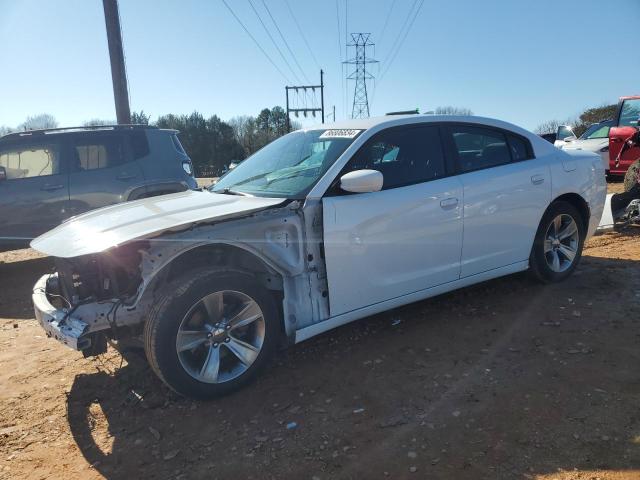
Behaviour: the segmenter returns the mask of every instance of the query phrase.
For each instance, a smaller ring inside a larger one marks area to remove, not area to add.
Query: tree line
[[[570,117],[562,121],[556,119],[548,121],[542,123],[536,128],[535,132],[539,134],[555,133],[559,125],[568,125],[572,126],[574,133],[578,136],[582,135],[590,125],[614,118],[618,108],[617,104],[610,104],[597,107],[588,108],[576,117]]]

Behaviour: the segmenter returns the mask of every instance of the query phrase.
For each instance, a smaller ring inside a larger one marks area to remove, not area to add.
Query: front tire
[[[265,365],[277,344],[280,330],[278,326],[278,310],[272,294],[258,283],[252,275],[243,271],[224,269],[207,269],[186,274],[163,288],[159,295],[160,299],[152,309],[145,325],[144,336],[146,356],[152,368],[162,381],[179,394],[193,398],[208,399],[229,393],[243,386],[254,378]]]
[[[543,217],[538,228],[529,260],[531,272],[536,279],[544,283],[549,283],[562,281],[572,274],[580,261],[585,237],[585,227],[579,213],[575,207],[568,202],[558,201],[550,205]]]

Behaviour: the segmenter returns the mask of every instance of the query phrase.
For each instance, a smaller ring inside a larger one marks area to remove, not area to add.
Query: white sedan
[[[89,356],[105,350],[107,337],[119,341],[142,336],[148,360],[159,377],[175,391],[193,397],[208,398],[234,390],[255,376],[279,344],[296,343],[357,319],[469,285],[528,269],[541,282],[558,282],[570,276],[580,261],[583,243],[595,230],[602,214],[606,187],[601,158],[589,152],[563,152],[530,132],[501,121],[477,117],[407,115],[355,120],[293,132],[271,143],[227,173],[208,191],[190,191],[112,206],[76,217],[33,241],[33,248],[56,258],[57,272],[42,278],[34,288],[33,299],[38,320],[49,335]]]
[[[600,155],[604,169],[608,173],[610,160],[609,151],[609,130],[613,125],[613,121],[605,121],[590,126],[579,138],[573,138],[561,143],[559,147],[564,150],[582,150],[592,152]]]

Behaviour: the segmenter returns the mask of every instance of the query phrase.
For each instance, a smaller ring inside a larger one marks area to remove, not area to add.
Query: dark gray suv
[[[51,229],[68,218],[96,208],[125,201],[197,188],[191,162],[177,138],[177,131],[139,125],[87,127],[17,132],[0,137],[0,248],[5,249],[26,246],[30,240]]]

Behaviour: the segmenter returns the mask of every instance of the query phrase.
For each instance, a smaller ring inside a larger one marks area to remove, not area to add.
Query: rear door
[[[61,135],[40,135],[35,138],[25,138],[13,143],[8,142],[0,146],[0,165],[6,169],[7,179],[0,181],[0,243],[10,243],[23,244],[56,226],[68,217],[69,190],[68,177],[64,163],[60,141]]]
[[[97,132],[84,132],[67,136],[69,140],[68,148],[71,167],[69,178],[70,200],[70,210],[72,215],[77,215],[90,210],[128,200],[133,191],[144,190],[145,180],[141,169],[134,157],[131,144],[127,139],[127,135],[122,135],[117,131],[99,131]]]
[[[535,158],[531,144],[526,138],[504,131],[483,126],[456,124],[447,127],[447,138],[451,156],[455,159],[463,189],[463,240],[460,277],[465,277],[528,260],[535,234],[542,216],[550,201],[551,193],[550,171],[546,163]]]
[[[616,165],[616,159],[622,148],[625,141],[629,139],[636,133],[640,116],[640,98],[631,98],[622,100],[619,110],[617,121],[617,126],[610,130],[609,138],[610,164],[609,169],[612,174],[623,175],[631,164],[640,158],[640,146],[636,145],[630,148],[626,148],[622,154],[618,165]]]
[[[392,128],[375,135],[355,154],[341,174],[360,169],[372,169],[380,171],[384,178],[383,189],[377,192],[350,194],[335,189],[323,198],[324,245],[329,289],[330,313],[334,316],[387,300],[413,293],[458,279],[462,239],[461,200],[462,188],[456,176],[447,176],[439,127],[418,125]]]

